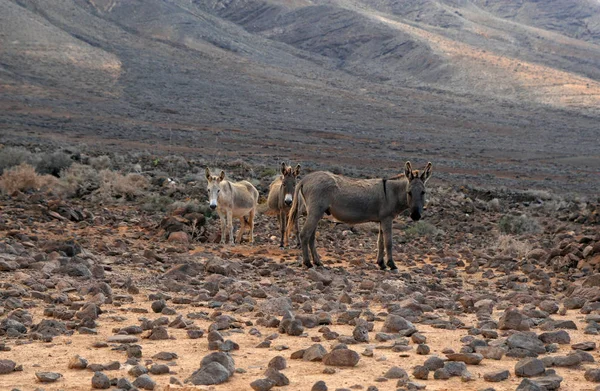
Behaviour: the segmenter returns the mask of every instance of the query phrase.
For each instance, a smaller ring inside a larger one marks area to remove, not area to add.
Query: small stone
[[[600,383],[600,369],[596,368],[591,368],[585,371],[584,377],[587,381],[596,383]]]
[[[75,355],[75,356],[71,358],[68,364],[68,368],[71,369],[84,369],[88,366],[88,361],[78,355]]]
[[[138,377],[144,374],[148,373],[148,372],[147,368],[141,365],[135,365],[128,370],[128,374],[134,377]]]
[[[544,363],[540,360],[535,358],[525,358],[518,362],[515,366],[515,375],[518,377],[533,377],[542,375],[545,371]]]
[[[188,338],[193,339],[197,339],[201,338],[204,334],[204,330],[196,329],[189,329],[188,331],[187,329],[187,334]]]
[[[135,379],[133,383],[134,386],[145,390],[154,390],[156,386],[156,382],[148,375],[144,374]]]
[[[274,387],[275,383],[268,379],[258,379],[249,384],[251,385],[250,386],[253,390],[258,391],[267,391]]]
[[[417,354],[422,355],[428,355],[430,352],[430,348],[428,345],[424,344],[419,344],[417,347],[416,352]]]
[[[421,380],[426,380],[428,379],[429,371],[430,370],[425,367],[426,366],[418,365],[413,370],[412,374],[414,378]]]
[[[170,373],[170,369],[167,365],[163,364],[155,364],[150,367],[149,371],[151,374],[158,375],[166,374]]]
[[[326,365],[333,366],[337,366],[352,367],[357,365],[360,359],[360,355],[356,352],[352,350],[348,349],[335,349],[328,354],[324,356],[322,361]]]
[[[322,361],[325,356],[327,353],[326,349],[320,344],[315,344],[305,350],[304,351],[302,358],[305,361]]]
[[[596,343],[594,342],[581,342],[583,343],[578,343],[574,344],[571,346],[573,350],[591,351],[596,349]]]
[[[426,343],[426,339],[427,340],[425,336],[417,332],[418,333],[413,334],[411,337],[412,342],[416,344],[422,344]]]
[[[571,340],[570,336],[566,330],[562,330],[547,332],[540,334],[538,338],[544,343],[549,344],[547,343],[570,344]]]
[[[427,370],[434,371],[444,367],[444,360],[436,356],[431,356],[433,357],[430,357],[425,361],[423,365],[429,369]]]
[[[275,386],[280,387],[289,385],[289,380],[286,375],[285,375],[274,368],[268,368],[265,372],[265,376],[274,383]]]
[[[269,368],[273,368],[278,370],[282,370],[286,368],[287,367],[287,363],[285,358],[281,356],[275,356],[269,361],[268,366]]]
[[[109,389],[111,385],[108,376],[101,372],[95,372],[94,375],[91,380],[92,388],[97,389]]]
[[[406,371],[403,369],[395,366],[391,368],[385,373],[384,377],[388,379],[408,379],[408,375]]]
[[[55,382],[61,378],[63,374],[52,372],[36,372],[35,374],[37,378],[40,382],[47,383],[51,383]]]
[[[463,362],[469,365],[478,365],[483,359],[483,355],[482,355],[478,353],[456,353],[452,354],[448,354],[446,355],[449,361],[458,361]]]
[[[312,386],[311,391],[328,391],[328,388],[325,382],[321,380],[322,381],[318,381]]]
[[[490,372],[484,374],[484,380],[490,382],[498,382],[503,381],[509,378],[510,374],[508,370],[502,370],[498,371]]]
[[[15,370],[16,364],[14,361],[10,360],[0,360],[0,375],[5,374],[11,373]]]
[[[444,368],[439,368],[434,371],[434,379],[439,380],[446,380],[450,378],[451,376],[449,372]]]
[[[139,339],[133,335],[116,335],[109,337],[107,340],[108,343],[118,343],[122,344],[131,343],[136,343],[140,340]]]

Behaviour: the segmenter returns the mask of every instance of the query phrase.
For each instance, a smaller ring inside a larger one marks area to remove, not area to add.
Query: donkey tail
[[[300,193],[302,190],[302,184],[299,184],[295,187],[293,201],[289,212],[286,230],[286,237],[289,237],[293,229],[298,218],[299,204]]]

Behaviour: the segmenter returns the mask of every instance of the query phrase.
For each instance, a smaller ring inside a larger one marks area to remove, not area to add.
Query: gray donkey
[[[384,248],[387,255],[387,266],[393,270],[397,269],[392,257],[392,220],[403,211],[410,208],[410,218],[416,222],[422,217],[425,197],[425,185],[432,172],[432,165],[430,161],[422,173],[412,170],[410,162],[406,162],[404,175],[388,179],[353,179],[321,171],[310,173],[300,180],[295,189],[294,199],[288,219],[287,232],[290,233],[298,217],[298,201],[302,195],[307,213],[306,221],[300,233],[303,261],[305,267],[312,267],[309,255],[309,246],[314,265],[322,266],[315,244],[315,235],[318,223],[325,213],[329,214],[339,221],[351,224],[370,222],[379,222],[377,262],[382,271],[386,269],[384,261]]]
[[[269,210],[268,214],[277,214],[281,234],[280,247],[288,246],[289,234],[286,235],[287,216],[293,201],[293,196],[297,178],[300,172],[300,167],[299,163],[294,169],[282,162],[281,167],[281,176],[276,179],[271,183],[267,201]],[[296,220],[296,232],[298,232],[298,220]]]

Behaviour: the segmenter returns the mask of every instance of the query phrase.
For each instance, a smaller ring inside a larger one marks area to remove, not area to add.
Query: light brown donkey
[[[425,197],[425,185],[432,172],[432,164],[428,163],[422,174],[412,170],[410,162],[406,162],[404,175],[388,179],[353,179],[321,171],[310,173],[298,182],[288,220],[287,231],[291,231],[298,217],[298,200],[302,195],[307,213],[306,221],[300,233],[303,260],[304,266],[311,267],[311,254],[314,265],[322,266],[315,245],[315,235],[318,223],[325,213],[330,214],[339,221],[351,224],[370,222],[380,222],[379,229],[377,263],[383,271],[386,267],[384,260],[384,249],[387,256],[387,266],[393,270],[397,269],[392,257],[392,220],[403,211],[410,208],[410,217],[417,222],[422,216]]]
[[[281,176],[274,180],[271,184],[267,200],[267,204],[269,209],[269,214],[276,214],[280,225],[280,235],[281,233],[280,247],[288,246],[289,237],[286,233],[287,216],[293,201],[294,191],[297,178],[300,172],[300,167],[299,163],[294,169],[282,162],[281,167]],[[296,232],[298,232],[298,220],[296,220]]]
[[[246,224],[249,225],[249,242],[253,243],[253,234],[254,218],[259,194],[255,187],[248,181],[242,181],[233,183],[225,179],[225,174],[222,170],[219,176],[215,176],[211,175],[210,170],[206,167],[206,177],[208,182],[207,189],[209,197],[209,205],[212,210],[216,210],[219,215],[221,222],[221,243],[225,243],[227,234],[229,234],[229,240],[230,244],[234,244],[233,233],[233,218],[239,218],[241,225],[237,237],[237,242],[240,244]]]

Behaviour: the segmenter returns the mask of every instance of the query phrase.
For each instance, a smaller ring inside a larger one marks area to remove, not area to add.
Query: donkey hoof
[[[398,274],[399,272],[398,268],[391,268],[390,271],[390,273],[394,274]]]

